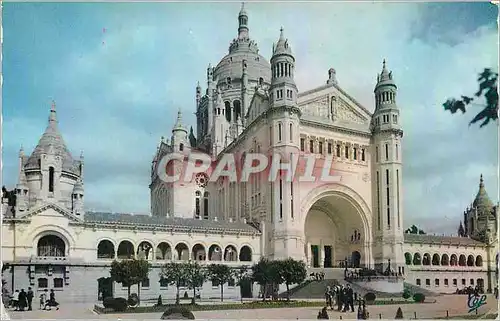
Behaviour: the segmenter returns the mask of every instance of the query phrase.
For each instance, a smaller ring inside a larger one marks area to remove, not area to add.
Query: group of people
[[[32,311],[32,304],[34,296],[34,293],[31,287],[29,287],[27,293],[24,289],[16,290],[11,298],[10,306],[14,307],[16,311]],[[55,307],[59,311],[59,304],[55,298],[55,293],[53,289],[50,290],[50,293],[47,298],[48,291],[46,288],[40,295],[40,302],[39,300],[41,310],[51,310],[51,307]]]
[[[332,287],[328,286],[325,292],[326,305],[318,314],[317,319],[329,319],[327,308],[330,307],[333,311],[335,306],[337,306],[337,310],[341,312],[355,312],[354,306],[354,302],[358,299],[357,295],[348,283],[345,287],[342,285],[336,285]],[[357,319],[361,320],[365,320],[369,318],[369,313],[367,312],[365,303],[360,300],[358,300],[359,304],[357,314]]]
[[[325,293],[326,305],[330,307],[333,311],[335,304],[338,311],[346,312],[350,309],[354,313],[354,303],[357,296],[349,284],[344,287],[343,285],[336,285],[332,287],[327,286]]]

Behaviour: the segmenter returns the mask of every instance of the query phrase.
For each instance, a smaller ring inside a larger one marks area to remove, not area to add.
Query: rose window
[[[198,186],[201,187],[206,187],[206,186],[208,182],[208,176],[204,173],[198,173],[195,177],[195,181]]]

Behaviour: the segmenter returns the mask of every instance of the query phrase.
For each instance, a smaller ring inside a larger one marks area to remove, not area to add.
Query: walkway
[[[10,312],[11,319],[116,319],[159,319],[162,313],[155,313],[135,314],[131,313],[119,314],[97,315],[92,312],[90,305],[85,305],[75,304],[61,307],[60,311],[41,311],[19,312]],[[204,311],[194,312],[196,319],[250,319],[254,318],[265,319],[315,319],[320,308],[282,308],[280,309],[229,310],[223,311]],[[413,304],[401,305],[405,319],[414,318],[416,313],[418,319],[426,319],[437,317],[445,317],[448,309],[449,316],[464,315],[468,314],[467,300],[467,296],[463,295],[445,295],[437,298],[437,302],[433,304]],[[397,305],[387,305],[383,306],[369,306],[368,309],[371,319],[377,319],[381,316],[382,319],[393,319],[399,306]],[[488,295],[487,304],[479,308],[478,314],[489,313],[495,313],[498,311],[497,302],[492,295]],[[356,319],[356,313],[343,313],[335,311],[329,311],[330,319],[340,319],[341,314],[344,319]]]

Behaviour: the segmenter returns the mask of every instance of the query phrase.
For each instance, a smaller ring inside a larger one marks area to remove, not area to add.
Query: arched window
[[[54,167],[50,166],[52,167],[49,167],[49,192],[54,192]]]
[[[458,262],[459,264],[457,265],[462,266],[466,266],[466,259],[465,254],[464,256],[463,254],[459,256],[459,262]]]
[[[431,261],[431,259],[430,254],[426,253],[425,253],[422,260],[422,265],[430,265]]]
[[[447,254],[443,254],[441,258],[441,265],[444,266],[448,266],[449,264],[449,258]]]
[[[99,242],[97,250],[97,258],[100,259],[114,259],[115,255],[115,252],[114,245],[111,241],[107,240],[103,240]]]
[[[134,249],[134,245],[129,241],[125,240],[121,241],[118,247],[117,254],[118,259],[131,259],[135,257]]]
[[[237,261],[238,255],[237,251],[235,247],[231,245],[230,245],[226,247],[224,253],[224,260],[227,261]]]
[[[458,262],[457,255],[453,254],[450,257],[450,266],[457,266],[458,264]]]
[[[479,255],[476,257],[475,264],[477,267],[481,267],[483,265],[483,261],[481,256]]]
[[[421,263],[421,257],[419,253],[415,253],[413,259],[413,265],[421,265],[422,261]]]
[[[223,104],[225,104],[225,113],[226,119],[229,123],[231,120],[231,105],[229,101],[227,101]]]
[[[406,265],[411,265],[412,263],[412,257],[410,253],[406,252],[405,255],[405,261]]]
[[[474,257],[473,255],[469,255],[467,259],[467,266],[474,266],[475,260],[474,261]]]
[[[201,192],[200,191],[196,191],[195,196],[195,218],[198,219],[200,218],[201,208],[200,200],[201,194]]]
[[[66,246],[64,241],[59,237],[55,235],[46,235],[39,239],[37,246],[37,255],[40,257],[66,257]]]
[[[180,143],[179,148],[180,151],[183,151],[184,149],[184,144],[182,143]]]
[[[241,116],[241,104],[239,100],[235,100],[233,103],[234,113],[234,121],[237,121]]]
[[[203,217],[204,219],[208,219],[209,217],[209,193],[207,192],[204,193],[203,206]]]
[[[239,261],[245,262],[249,262],[252,261],[252,251],[249,246],[244,245],[240,250],[239,257]]]
[[[440,258],[438,254],[434,254],[432,258],[432,265],[439,265],[440,263]]]

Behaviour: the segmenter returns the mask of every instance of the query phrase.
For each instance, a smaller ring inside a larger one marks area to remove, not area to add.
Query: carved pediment
[[[29,219],[37,215],[43,215],[43,213],[51,209],[55,211],[58,214],[68,219],[72,222],[74,222],[79,223],[84,221],[79,217],[76,217],[74,214],[69,211],[56,204],[52,203],[47,203],[40,206],[33,208],[27,212],[21,217],[19,218],[25,219]]]
[[[351,122],[361,124],[367,123],[367,119],[363,117],[355,111],[353,107],[349,106],[349,104],[345,101],[341,99],[338,99],[334,105],[334,115],[333,117],[335,122],[337,120]]]
[[[327,97],[326,95],[319,98],[304,103],[299,106],[300,110],[301,110],[303,115],[307,115],[317,117],[324,117],[328,118],[329,116],[329,105],[328,100],[329,102],[328,95]]]

